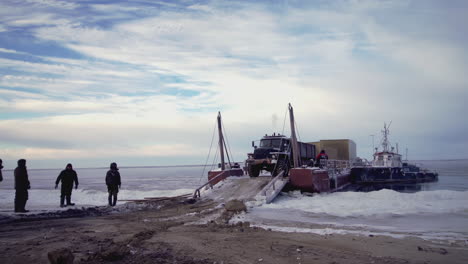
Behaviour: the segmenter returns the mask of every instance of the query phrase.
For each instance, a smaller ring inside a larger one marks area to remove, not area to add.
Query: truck
[[[259,146],[256,146],[254,141],[252,141],[252,146],[254,149],[253,153],[247,153],[248,157],[245,163],[246,165],[246,169],[250,177],[258,177],[261,171],[264,170],[270,172],[272,176],[276,176],[283,170],[283,176],[287,176],[290,168],[294,167],[293,160],[293,153],[291,145],[291,139],[278,133],[274,133],[271,135],[267,135],[263,136],[259,143]],[[298,147],[299,165],[305,165],[309,164],[316,154],[316,150],[315,145],[301,142],[297,142]]]

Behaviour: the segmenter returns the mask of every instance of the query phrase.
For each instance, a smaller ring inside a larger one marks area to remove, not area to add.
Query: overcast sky
[[[291,103],[295,110],[300,139],[307,142],[323,139],[350,138],[356,142],[359,157],[371,158],[372,134],[378,144],[383,123],[392,121],[390,139],[392,144],[399,143],[401,153],[408,147],[409,159],[445,159],[468,158],[468,77],[468,1],[231,1],[109,1],[3,0],[0,4],[0,155],[6,168],[14,168],[18,158],[28,159],[28,168],[60,168],[70,161],[77,167],[105,167],[114,160],[121,166],[150,165],[204,164],[210,145],[217,112],[221,110],[231,150],[236,160],[244,160],[251,149],[251,141],[259,139],[266,133],[282,132],[287,103]]]

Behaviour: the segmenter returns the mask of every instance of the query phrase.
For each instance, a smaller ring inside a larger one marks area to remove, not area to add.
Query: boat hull
[[[318,193],[331,192],[335,191],[350,183],[350,174],[338,174],[333,177],[329,174],[327,170],[320,169],[316,168],[294,168],[289,171],[290,184],[293,189],[297,189],[306,192]]]
[[[309,192],[319,192],[317,193],[326,192],[330,192],[330,182],[328,173],[326,170],[306,168],[294,168],[289,171],[290,184],[294,189],[298,189],[302,191]]]
[[[351,169],[351,182],[359,184],[382,183],[412,183],[429,182],[433,182],[438,180],[438,174],[434,172],[419,171],[415,172],[406,172],[401,168],[397,167],[393,168],[383,167],[355,167]]]

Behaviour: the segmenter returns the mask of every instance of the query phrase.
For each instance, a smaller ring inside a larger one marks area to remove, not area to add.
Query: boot
[[[108,199],[109,206],[112,206],[112,196],[113,195],[109,194]]]
[[[71,202],[71,195],[67,195],[66,198],[67,202],[67,206],[73,206],[76,204],[72,203]]]
[[[116,193],[113,197],[113,201],[112,206],[115,206],[117,201],[117,196]]]
[[[26,210],[25,207],[27,200],[25,199],[23,200],[22,201],[21,207],[19,211],[19,212],[26,213],[30,211],[28,210]]]
[[[17,193],[16,192],[14,202],[15,208],[15,212],[20,212],[22,208],[22,201],[21,196]]]
[[[65,207],[64,202],[65,198],[66,197],[62,196],[60,198],[60,207]]]

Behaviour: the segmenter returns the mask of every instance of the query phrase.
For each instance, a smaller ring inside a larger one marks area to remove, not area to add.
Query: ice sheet
[[[29,199],[26,206],[27,210],[37,211],[60,210],[59,204],[60,202],[60,189],[42,190],[33,190],[35,189],[29,191]],[[74,189],[72,193],[72,202],[76,204],[76,207],[82,208],[80,207],[100,206],[107,205],[107,192],[85,189]],[[160,190],[143,191],[120,189],[117,199],[121,200],[142,199],[146,197],[165,197],[181,195],[194,192],[192,189]],[[14,204],[15,190],[1,190],[0,195],[0,214],[5,213],[11,213],[14,208]],[[68,210],[71,207],[67,207]]]
[[[294,193],[290,195],[284,195],[276,199],[274,203],[262,206],[264,207],[274,209],[293,208],[307,212],[331,215],[341,217],[375,216],[400,215],[427,213],[436,214],[452,213],[468,211],[468,191],[450,191],[446,190],[430,191],[425,191],[413,193],[402,193],[387,189],[383,190],[365,193],[361,192],[340,192],[329,194],[321,194],[311,197]]]

